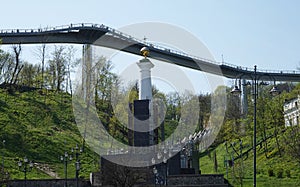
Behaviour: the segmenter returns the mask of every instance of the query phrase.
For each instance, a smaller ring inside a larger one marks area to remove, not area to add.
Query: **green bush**
[[[291,174],[290,170],[286,170],[286,177],[291,178]]]
[[[283,169],[279,169],[277,173],[277,178],[283,178],[283,173],[284,173]]]
[[[273,169],[269,168],[271,169],[268,169],[268,176],[271,177],[275,176]]]

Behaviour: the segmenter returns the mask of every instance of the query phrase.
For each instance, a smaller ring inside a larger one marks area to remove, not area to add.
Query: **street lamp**
[[[76,182],[76,186],[78,187],[79,172],[80,168],[80,163],[81,165],[80,161],[79,156],[83,151],[84,150],[80,147],[79,149],[78,144],[76,144],[75,151],[75,156],[76,160],[75,162],[75,166],[76,174],[75,172]],[[73,155],[74,152],[74,148],[73,147],[71,151]]]
[[[234,95],[239,96],[241,93],[241,91],[237,85],[234,85],[236,86],[232,89],[231,93]]]
[[[155,166],[153,167],[153,174],[154,174],[154,183],[156,187],[156,184],[160,184],[158,180],[158,171],[157,168]],[[154,161],[154,163],[156,162]],[[153,160],[153,159],[152,159]],[[153,161],[152,162],[153,162]]]
[[[9,175],[8,171],[5,171],[5,162],[4,164],[5,156],[5,152],[4,154],[5,148],[5,144],[6,140],[2,140],[2,144],[3,144],[1,155],[2,155],[2,164],[0,172],[1,178],[0,176],[0,181],[1,179],[3,180],[7,180],[9,179]]]
[[[160,152],[158,152],[157,156],[158,160],[162,160],[162,163],[164,167],[164,182],[163,182],[166,187],[168,183],[167,179],[168,175],[168,157],[169,159],[172,155],[171,150],[172,149],[167,146],[166,146],[164,147],[163,148],[162,153]]]
[[[257,74],[257,67],[255,64],[254,69],[254,71],[253,76],[249,76],[252,78],[254,89],[253,87],[254,94],[253,92],[254,99],[254,103],[253,101],[254,107],[254,115],[253,120],[254,124],[253,131],[253,169],[253,186],[255,187],[256,185],[256,135],[257,117],[257,106],[258,88],[258,82],[259,78]],[[231,92],[234,95],[239,95],[241,94],[241,90],[239,88],[237,83]],[[275,79],[274,81],[274,85],[270,92],[274,97],[274,95],[278,95],[280,93],[278,89],[275,85]]]
[[[164,184],[166,187],[168,183],[167,179],[168,175],[168,157],[169,159],[172,155],[171,150],[172,152],[172,146],[170,147],[168,147],[168,143],[166,146],[162,147],[162,151],[158,151],[157,156],[157,160],[154,158],[153,157],[151,161],[153,165],[154,165],[157,163],[161,163],[160,166],[160,170],[157,170],[157,168],[155,166],[153,167],[153,171],[155,178],[155,185],[158,184]]]
[[[65,178],[65,182],[64,187],[67,187],[67,179],[68,181],[67,174],[67,168],[68,160],[72,161],[70,160],[72,160],[72,155],[68,155],[68,154],[66,151],[65,154],[63,156],[61,155],[60,159],[63,163],[64,161],[64,166]]]
[[[33,165],[32,161],[29,161],[27,157],[25,157],[23,162],[21,161],[18,162],[19,169],[23,171],[24,173],[25,187],[27,186],[27,172],[30,172],[32,170],[33,166]],[[28,166],[29,164],[29,168]]]
[[[2,141],[3,145],[2,158],[2,170],[4,175],[4,168],[5,170],[4,163],[4,157],[5,143],[7,141],[4,140]]]
[[[280,92],[278,88],[276,88],[278,87],[274,85],[270,91],[269,91],[272,96],[275,96],[279,94]]]

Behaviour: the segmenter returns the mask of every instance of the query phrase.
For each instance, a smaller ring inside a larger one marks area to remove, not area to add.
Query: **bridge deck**
[[[126,52],[137,55],[140,55],[140,49],[146,45],[151,50],[149,57],[155,59],[185,67],[234,79],[237,78],[252,79],[253,75],[253,71],[251,68],[247,68],[226,64],[219,63],[209,60],[200,58],[177,51],[159,46],[140,40],[104,25],[92,24],[72,24],[68,26],[55,27],[43,29],[8,29],[0,31],[0,37],[2,41],[2,44],[28,44],[51,43],[63,43],[86,44],[92,44],[98,46],[106,47]],[[283,81],[300,82],[300,72],[296,71],[258,71],[257,74],[260,80],[269,81]]]

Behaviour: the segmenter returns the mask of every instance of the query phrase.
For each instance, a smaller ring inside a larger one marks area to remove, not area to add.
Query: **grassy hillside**
[[[202,173],[221,173],[235,186],[253,186],[253,150],[251,149],[252,143],[252,139],[249,137],[244,137],[239,140],[237,139],[227,143],[227,150],[225,142],[200,154],[200,166]],[[257,186],[266,186],[275,187],[284,186],[288,187],[295,186],[300,186],[300,164],[287,153],[284,149],[285,145],[283,143],[283,135],[280,136],[281,146],[281,157],[279,154],[274,136],[267,141],[269,150],[266,154],[260,143],[257,147]],[[223,160],[231,160],[235,157],[233,166],[227,168]],[[217,171],[213,168],[215,168],[214,154],[217,156]],[[242,140],[242,149],[240,146],[240,140]],[[239,158],[241,151],[243,156]]]
[[[5,140],[5,144],[0,145],[1,157],[3,154],[5,168],[9,173],[11,179],[23,179],[25,174],[18,169],[17,162],[25,157],[34,162],[35,166],[32,171],[28,173],[28,178],[56,178],[54,177],[64,178],[64,166],[60,159],[60,155],[63,155],[65,151],[71,152],[71,148],[76,146],[76,144],[83,145],[82,139],[75,123],[71,103],[71,98],[69,94],[37,89],[27,89],[26,91],[18,89],[10,89],[0,88],[0,141]],[[85,146],[84,152],[80,157],[82,165],[81,166],[80,176],[88,178],[90,172],[97,170],[99,157]],[[74,178],[75,174],[74,160],[68,164],[68,177]],[[3,159],[1,158],[1,164]]]
[[[28,88],[24,89],[12,89],[0,88],[0,161],[1,165],[4,157],[5,170],[9,173],[11,179],[24,179],[24,173],[18,169],[17,162],[26,156],[35,163],[33,170],[28,173],[28,178],[32,179],[55,178],[64,178],[64,164],[60,161],[60,157],[66,151],[70,152],[71,148],[77,144],[82,145],[83,143],[82,139],[75,123],[70,95],[65,93],[59,92]],[[227,129],[226,133],[220,133],[227,141],[227,143],[222,139],[208,150],[200,154],[200,166],[202,173],[206,174],[211,173],[221,173],[235,186],[252,186],[253,168],[252,136],[250,132],[245,132],[249,135],[238,136],[241,139],[233,139],[237,136],[232,136],[232,130],[225,125],[222,126]],[[284,137],[288,137],[287,132],[282,131],[279,135],[280,153],[275,137],[273,136],[257,146],[257,180],[258,186],[300,186],[300,164],[289,153],[285,144]],[[82,164],[80,174],[81,177],[88,178],[90,172],[99,171],[99,155],[96,154],[87,147],[85,147],[84,152],[80,157]],[[75,174],[74,160],[68,164],[68,178],[74,178]],[[170,134],[172,129],[177,123],[168,120],[166,127],[166,134]],[[234,158],[234,165],[225,169],[224,160],[231,160]],[[270,127],[267,132],[270,136],[274,130]],[[257,142],[262,140],[259,134]],[[297,90],[300,90],[300,86],[298,84]],[[239,146],[242,139],[242,147]],[[241,151],[243,156],[239,158]],[[125,136],[120,134],[121,139]],[[264,149],[267,144],[268,150]],[[104,108],[104,103],[100,105]],[[5,144],[1,143],[5,139]],[[299,92],[295,91],[294,95]],[[114,131],[120,133],[121,131]]]

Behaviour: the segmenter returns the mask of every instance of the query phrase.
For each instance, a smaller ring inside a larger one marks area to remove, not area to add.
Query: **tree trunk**
[[[19,74],[24,66],[22,65],[20,69],[19,67],[17,74],[16,72],[16,77],[13,83],[14,84],[16,84],[18,79]]]
[[[46,48],[46,44],[42,44],[42,48],[41,46],[42,51],[42,55],[41,58],[42,56],[41,62],[42,60],[42,77],[41,84],[41,88],[43,88],[44,84],[44,70],[45,56]]]
[[[10,82],[10,84],[15,83],[17,79],[17,74],[16,76],[18,68],[20,63],[20,59],[19,58],[21,51],[21,46],[20,44],[17,46],[13,46],[13,48],[15,55],[15,61],[16,61],[12,76]]]

